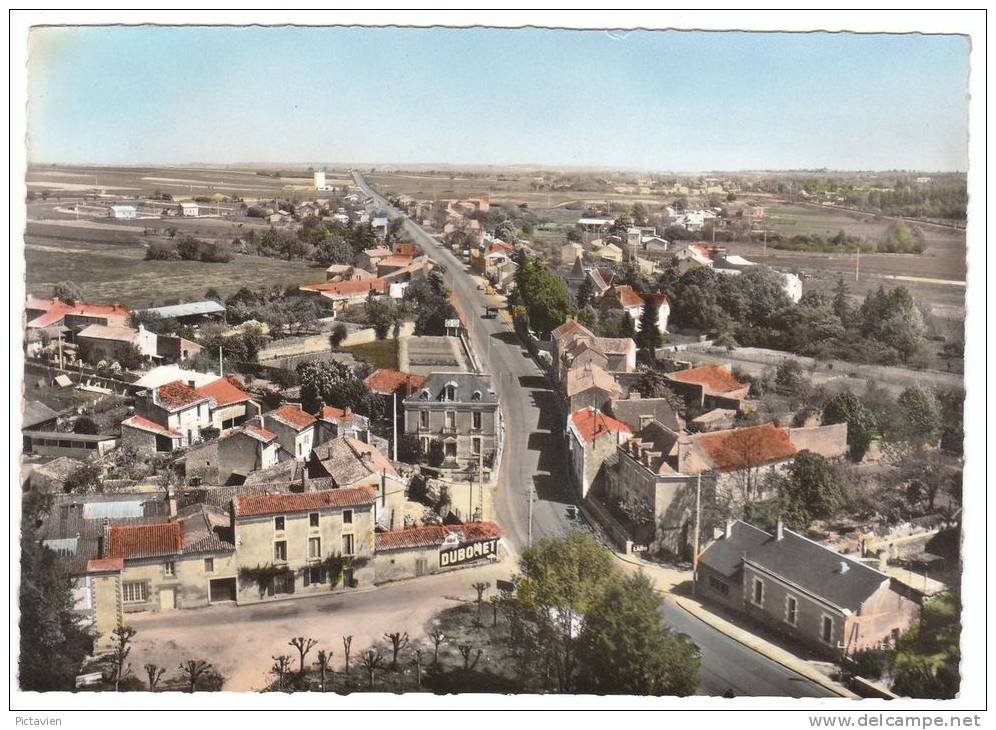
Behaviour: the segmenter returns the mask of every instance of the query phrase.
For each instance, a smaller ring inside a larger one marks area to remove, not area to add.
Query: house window
[[[299,457],[302,453],[302,446],[299,442],[297,445],[297,454]]]
[[[274,518],[274,527],[275,531],[280,532],[284,531],[285,527],[285,516],[278,516]]]
[[[429,413],[426,409],[419,412],[419,427],[422,429],[429,429]]]
[[[321,557],[321,539],[316,537],[317,538],[309,538],[308,543],[308,557],[312,559]]]
[[[342,535],[342,551],[343,555],[353,555],[354,551],[354,540],[352,534]]]
[[[708,582],[711,589],[724,596],[728,596],[729,592],[729,586],[715,577],[710,575]]]
[[[309,514],[309,521],[310,527],[315,528],[319,528],[319,513],[315,512]]]
[[[278,541],[274,543],[274,557],[275,561],[284,562],[287,560],[287,545],[286,541]]]
[[[823,614],[821,622],[821,640],[825,643],[829,644],[832,642],[833,634],[833,621],[832,617]]]
[[[214,573],[214,559],[209,557],[204,559],[204,571],[207,573]]]
[[[474,411],[472,414],[472,428],[475,430],[482,430],[482,413],[479,411]]]
[[[348,509],[343,511],[343,515],[342,519],[344,524],[352,524],[353,520],[353,511]]]
[[[445,388],[445,400],[450,401],[456,401],[456,389],[454,385],[450,385],[448,384]]]
[[[786,622],[793,626],[797,625],[798,607],[797,599],[792,596],[786,596],[786,614],[785,618]]]
[[[148,595],[148,591],[146,582],[126,582],[122,584],[122,598],[125,603],[134,603],[147,601]]]
[[[452,411],[445,411],[445,425],[446,429],[450,430],[455,429],[455,418],[456,414]]]
[[[475,436],[472,440],[472,452],[474,456],[480,455],[481,451],[481,438]]]
[[[303,581],[305,586],[321,584],[322,583],[321,566],[312,566],[304,571]]]
[[[445,457],[450,458],[455,458],[457,454],[457,445],[455,441],[445,443]]]
[[[753,582],[752,601],[756,605],[761,606],[763,605],[764,585],[762,580],[755,578]]]
[[[164,574],[167,576],[175,576],[175,563],[172,561],[166,561],[164,564]]]

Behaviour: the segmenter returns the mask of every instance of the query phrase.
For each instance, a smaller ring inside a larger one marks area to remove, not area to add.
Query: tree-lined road
[[[406,231],[434,262],[446,267],[454,306],[460,314],[484,370],[492,375],[504,418],[505,441],[495,497],[496,518],[510,547],[517,552],[528,544],[530,491],[534,491],[532,540],[566,535],[573,526],[566,513],[567,505],[576,501],[569,488],[562,419],[556,394],[509,324],[501,318],[487,319],[483,316],[488,300],[463,265],[452,253],[370,187],[358,173],[352,173],[358,187],[393,218],[402,217]],[[688,636],[701,648],[700,692],[721,695],[731,689],[738,696],[835,697],[820,686],[770,660],[692,616],[668,601],[662,611],[667,625]]]

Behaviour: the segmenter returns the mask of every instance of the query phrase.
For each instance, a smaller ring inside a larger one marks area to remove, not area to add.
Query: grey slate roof
[[[53,419],[57,417],[58,413],[40,401],[34,400],[27,400],[23,402],[22,413],[22,429],[29,429],[39,424]]]
[[[731,527],[731,536],[717,541],[707,548],[700,557],[700,563],[727,577],[733,577],[741,570],[743,557],[746,552],[752,551],[772,538],[769,534],[742,521],[736,521]]]
[[[889,582],[889,576],[855,559],[832,550],[785,528],[781,540],[742,522],[736,522],[731,537],[721,540],[708,549],[702,558],[703,562],[726,575],[734,556],[742,556],[745,561],[838,607],[857,612],[865,601],[885,583]]]
[[[414,403],[421,401],[442,401],[446,385],[452,383],[456,385],[456,397],[453,403],[476,403],[497,404],[497,397],[492,388],[491,376],[487,375],[474,373],[433,373],[428,376],[423,388],[404,401]],[[422,396],[425,390],[429,392],[428,399]],[[474,393],[479,393],[480,397],[475,400]]]
[[[226,307],[221,303],[211,300],[206,301],[192,302],[175,305],[166,306],[141,310],[141,313],[154,314],[164,318],[168,318],[197,315],[202,314],[214,314],[226,312]]]
[[[675,431],[681,430],[681,426],[673,409],[666,399],[660,398],[641,398],[637,399],[611,399],[609,407],[610,412],[613,417],[626,423],[636,430],[641,429],[641,417],[647,416]]]

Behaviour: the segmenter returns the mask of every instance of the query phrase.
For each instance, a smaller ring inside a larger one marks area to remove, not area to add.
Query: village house
[[[237,593],[239,603],[252,603],[296,593],[306,595],[373,585],[375,579],[374,564],[374,505],[377,499],[376,489],[369,486],[300,493],[237,496],[232,501],[232,518],[235,542],[238,546],[236,561],[240,574]]]
[[[223,434],[216,440],[193,446],[184,456],[185,475],[189,481],[204,484],[231,485],[243,484],[251,473],[267,469],[277,464],[282,452],[276,434],[258,425],[258,420],[241,425]]]
[[[134,219],[138,217],[138,210],[136,206],[132,205],[111,205],[108,209],[108,217],[119,219]]]
[[[176,381],[141,392],[136,396],[135,415],[122,422],[122,442],[135,448],[150,451],[170,451],[176,448],[189,446],[201,440],[201,430],[211,426],[211,398],[198,392],[192,383]]]
[[[55,328],[55,336],[61,331],[77,331],[91,324],[120,327],[126,326],[131,312],[121,305],[97,305],[78,302],[70,304],[57,299],[42,299],[28,296],[25,307],[25,325],[27,329],[46,329]]]
[[[353,412],[349,407],[342,409],[331,406],[324,406],[315,415],[318,421],[317,426],[316,443],[323,444],[331,439],[343,436],[358,440],[364,443],[383,442],[383,440],[375,436],[370,429],[369,418]]]
[[[227,376],[194,388],[198,394],[209,398],[210,418],[210,425],[222,432],[236,427],[260,413],[260,405],[252,400],[251,396],[240,388],[240,384],[233,376]]]
[[[655,420],[674,431],[680,431],[684,426],[683,421],[667,398],[643,398],[638,391],[632,390],[627,399],[614,399],[610,401],[607,412],[615,418],[630,426],[633,431],[639,431],[651,421]]]
[[[199,214],[199,206],[196,202],[190,201],[185,201],[179,203],[176,207],[175,211],[177,215],[185,217],[197,217]]]
[[[561,382],[568,410],[574,412],[584,408],[594,408],[598,410],[603,410],[611,400],[620,398],[623,394],[622,388],[612,376],[597,364],[588,363],[580,367],[569,370]]]
[[[24,429],[22,435],[24,453],[40,456],[53,457],[65,456],[78,459],[85,459],[93,455],[102,456],[118,446],[118,437],[113,434],[87,434],[29,429]]]
[[[393,256],[394,254],[390,248],[380,246],[362,251],[356,256],[354,264],[358,267],[372,272],[376,272],[377,267],[380,262]]]
[[[666,377],[671,388],[686,400],[690,407],[697,410],[719,408],[726,408],[741,412],[750,390],[750,384],[740,381],[733,375],[731,366],[727,364],[707,364],[667,374]]]
[[[117,361],[127,358],[133,348],[137,348],[138,353],[147,360],[157,356],[156,333],[145,330],[141,324],[138,330],[128,327],[91,324],[78,332],[75,337],[79,358],[87,363],[96,364],[102,361]]]
[[[727,524],[723,536],[704,551],[699,561],[697,579],[701,595],[767,624],[771,629],[835,660],[862,650],[894,645],[899,636],[918,618],[922,595],[901,582],[855,558],[837,552],[785,527],[779,522],[773,535],[742,521]]]
[[[370,297],[384,296],[389,293],[389,283],[381,278],[354,278],[349,280],[325,282],[298,287],[301,291],[317,295],[331,301],[334,311],[339,312],[351,305],[365,303]]]
[[[317,442],[318,421],[315,417],[303,410],[301,404],[289,404],[280,405],[277,409],[264,414],[262,425],[267,429],[275,433],[282,448],[298,460],[306,460]]]
[[[416,257],[396,254],[392,254],[377,260],[375,265],[376,275],[379,277],[383,277],[396,271],[410,266],[414,261]]]
[[[398,394],[403,398],[407,397],[424,387],[426,382],[426,377],[424,376],[386,368],[377,368],[363,381],[367,388],[376,394],[383,396],[391,396]]]
[[[615,456],[617,447],[630,437],[632,430],[629,425],[604,414],[592,407],[587,407],[572,413],[568,416],[566,428],[567,449],[571,475],[576,489],[581,499],[585,498],[605,460]]]
[[[489,375],[469,373],[431,373],[422,388],[404,400],[405,432],[418,436],[423,455],[429,453],[432,442],[439,442],[442,448],[443,466],[447,468],[490,467],[501,448],[503,427],[500,408]]]
[[[404,515],[407,486],[407,480],[401,477],[387,456],[375,446],[347,436],[340,436],[316,447],[308,462],[308,474],[313,479],[328,478],[335,487],[340,489],[372,485],[378,494],[374,508],[376,524],[385,529],[394,529],[404,524]]]

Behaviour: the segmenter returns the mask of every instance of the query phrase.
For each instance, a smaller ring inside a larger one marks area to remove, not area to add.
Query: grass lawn
[[[341,348],[359,358],[368,361],[375,367],[398,370],[398,341],[392,338],[383,340]]]
[[[242,287],[283,286],[296,285],[324,280],[323,268],[302,260],[288,261],[252,256],[235,256],[230,263],[216,264],[187,261],[146,261],[144,247],[107,245],[86,241],[58,246],[45,241],[28,240],[25,247],[27,292],[40,296],[50,296],[53,284],[65,280],[74,281],[80,286],[87,301],[95,303],[119,303],[132,308],[146,307],[169,300],[185,301],[202,299],[207,289],[213,287],[225,297]]]

